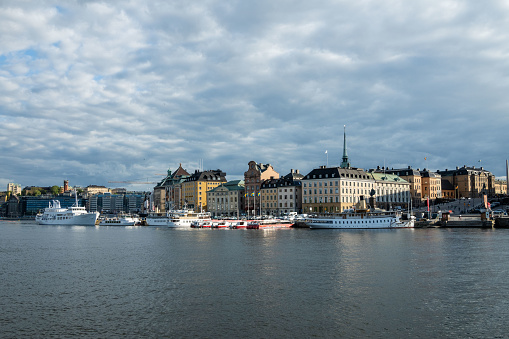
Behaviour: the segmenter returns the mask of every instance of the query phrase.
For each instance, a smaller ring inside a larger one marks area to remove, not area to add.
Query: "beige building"
[[[303,213],[339,213],[345,210],[353,208],[357,202],[370,196],[370,191],[375,188],[375,181],[371,175],[362,169],[354,168],[328,167],[322,166],[307,174],[302,180],[302,207]]]
[[[370,172],[375,182],[374,191],[374,196],[376,203],[376,207],[382,208],[387,210],[394,209],[394,207],[399,206],[405,209],[408,208],[411,200],[410,183],[397,175],[386,173],[372,171],[374,172]]]
[[[89,196],[96,194],[102,193],[106,193],[110,192],[110,189],[104,186],[90,185],[85,188],[83,193]]]
[[[12,192],[14,194],[18,195],[22,193],[21,185],[13,183],[8,183],[7,188],[7,192]]]
[[[235,180],[220,185],[207,192],[207,208],[210,213],[211,211],[212,216],[226,216],[239,218],[243,212],[244,192],[244,181],[240,180]]]
[[[494,186],[496,195],[507,195],[507,182],[502,180],[495,180]]]
[[[409,183],[411,198],[412,196],[412,203],[418,205],[422,200],[422,179],[420,169],[414,169],[409,165],[407,169],[390,169],[386,168],[385,173],[391,174],[395,174]],[[384,172],[383,168],[377,167],[377,172]]]
[[[457,191],[456,196],[459,198],[465,197],[466,198],[476,198],[480,197],[485,193],[489,195],[495,194],[495,182],[493,174],[485,170],[481,166],[480,168],[463,166],[464,167],[458,167],[454,170],[437,171],[443,179],[449,181]]]

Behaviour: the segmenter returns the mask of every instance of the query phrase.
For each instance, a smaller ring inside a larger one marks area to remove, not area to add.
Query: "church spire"
[[[342,162],[340,168],[350,168],[350,164],[348,160],[347,150],[346,139],[346,125],[344,125],[344,144]]]

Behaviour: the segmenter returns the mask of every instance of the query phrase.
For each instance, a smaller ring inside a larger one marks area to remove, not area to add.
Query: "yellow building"
[[[190,176],[183,181],[181,185],[181,205],[194,210],[197,212],[202,211],[207,211],[207,192],[227,182],[226,177],[226,173],[219,170],[212,170],[201,172],[197,170]]]
[[[456,194],[457,198],[465,197],[466,198],[476,198],[481,197],[484,193],[489,194],[495,194],[494,182],[495,182],[493,174],[485,170],[481,166],[480,168],[463,166],[462,168],[458,167],[454,170],[437,171],[437,173],[441,175],[443,179],[449,181],[454,186],[457,191]]]
[[[422,184],[422,199],[425,200],[429,199],[434,200],[438,198],[442,198],[442,194],[441,181],[442,181],[440,173],[431,172],[425,169],[421,172]]]

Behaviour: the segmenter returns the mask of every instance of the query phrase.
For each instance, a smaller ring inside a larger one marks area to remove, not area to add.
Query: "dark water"
[[[56,226],[41,226],[25,222],[0,222],[0,337],[126,337],[217,338],[221,337],[284,338],[340,337],[387,338],[480,338],[507,337],[509,332],[509,230],[454,229],[352,230],[226,230]]]

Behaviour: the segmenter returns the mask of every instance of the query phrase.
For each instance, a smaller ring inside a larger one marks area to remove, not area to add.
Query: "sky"
[[[304,174],[321,165],[340,166],[343,149],[343,133],[346,126],[348,156],[353,167],[368,169],[378,166],[443,170],[465,165],[483,167],[498,177],[505,177],[509,119],[509,2],[466,0],[330,0],[302,1],[274,0],[70,1],[37,1],[0,0],[0,190],[10,182],[26,186],[61,186],[66,179],[71,186],[99,185],[149,191],[154,185],[135,182],[156,182],[180,164],[190,173],[198,169],[222,169],[230,180],[242,179],[250,161],[272,165],[282,176],[297,168]],[[108,181],[128,181],[136,183],[120,184]]]

